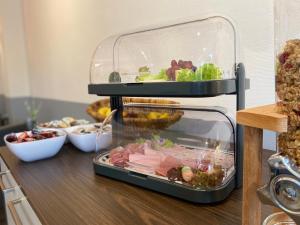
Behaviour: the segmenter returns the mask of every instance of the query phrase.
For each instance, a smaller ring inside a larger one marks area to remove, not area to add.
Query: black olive
[[[39,129],[36,128],[32,129],[32,134],[38,134],[42,131]]]
[[[121,82],[121,78],[119,73],[117,72],[112,72],[109,76],[109,82],[112,83],[116,83]]]
[[[6,140],[9,142],[13,142],[17,141],[17,136],[14,134],[9,134],[11,135],[7,136]]]

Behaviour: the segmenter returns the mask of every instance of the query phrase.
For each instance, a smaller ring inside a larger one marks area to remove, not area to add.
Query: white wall
[[[3,69],[4,71],[3,65],[4,67],[3,58],[3,38],[2,31],[1,22],[0,25],[0,95],[3,95],[4,93],[4,73]],[[0,110],[1,112],[1,108]]]
[[[27,63],[27,57],[25,41],[25,36],[23,22],[23,13],[21,0],[0,0],[0,114],[5,113],[9,115],[10,122],[14,123],[24,121],[24,118],[19,118],[18,114],[22,111],[26,118],[25,106],[23,102],[30,94],[29,81]],[[19,106],[17,111],[14,102],[10,101],[10,99],[19,99],[18,104]]]
[[[23,23],[23,17],[21,0],[1,0],[0,3],[0,69],[0,78],[2,93],[8,97],[12,97],[29,96],[30,93],[29,84],[27,62],[27,57],[25,43],[25,37]]]
[[[33,96],[83,102],[90,102],[93,98],[87,94],[87,88],[90,62],[93,52],[99,41],[112,34],[144,26],[194,18],[197,18],[203,14],[218,13],[229,15],[236,22],[240,36],[241,46],[243,50],[243,61],[246,65],[247,75],[251,80],[252,84],[251,89],[247,93],[247,106],[257,105],[274,102],[273,46],[273,23],[272,0],[229,0],[225,1],[215,0],[163,0],[157,1],[135,0],[81,0],[76,1],[70,0],[24,0],[25,29],[28,49],[30,81]]]

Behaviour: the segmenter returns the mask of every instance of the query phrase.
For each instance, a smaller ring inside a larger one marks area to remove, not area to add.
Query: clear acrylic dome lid
[[[235,136],[235,123],[230,115],[224,107],[197,107],[174,105],[155,105],[132,103],[125,105],[123,113],[123,123],[113,120],[113,124],[117,125],[117,128],[113,126],[113,133],[115,138],[111,147],[100,157],[96,159],[95,163],[126,170],[152,177],[165,182],[170,182],[179,181],[175,183],[191,189],[206,190],[216,189],[223,185],[227,184],[228,180],[232,178],[235,172],[236,147]],[[189,180],[181,179],[181,174],[176,173],[175,180],[170,177],[173,171],[181,170],[185,167],[191,170],[193,175]],[[96,140],[100,143],[101,139]]]
[[[230,20],[221,16],[214,16],[203,19],[197,20],[165,26],[137,31],[109,37],[100,43],[95,52],[92,61],[90,71],[90,84],[121,83],[175,81],[194,81],[224,79],[229,79],[234,77],[236,61],[236,35],[234,27]]]

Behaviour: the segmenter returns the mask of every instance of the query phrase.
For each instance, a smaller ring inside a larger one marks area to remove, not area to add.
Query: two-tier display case
[[[112,146],[105,151],[100,152],[94,159],[94,168],[96,173],[196,203],[210,203],[224,200],[234,188],[241,186],[242,168],[242,130],[235,122],[234,115],[230,115],[225,107],[204,107],[171,103],[161,97],[202,98],[215,97],[223,95],[236,95],[236,110],[244,108],[245,91],[249,86],[249,81],[245,79],[243,63],[238,63],[235,28],[230,20],[222,16],[213,16],[207,18],[132,32],[110,37],[100,43],[96,50],[92,61],[90,75],[89,94],[110,97],[109,108],[117,110],[112,121],[113,141]],[[129,101],[130,97],[142,97],[139,102]]]

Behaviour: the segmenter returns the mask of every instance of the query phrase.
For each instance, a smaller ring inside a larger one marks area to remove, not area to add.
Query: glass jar
[[[277,213],[272,214],[269,216],[264,220],[263,225],[296,225],[296,224],[289,216],[282,212],[279,212]]]
[[[288,132],[279,134],[278,137],[278,149],[281,154],[285,156],[289,156],[297,166],[300,166],[300,12],[300,0],[275,0],[274,17],[275,15],[275,49],[276,93],[277,107],[279,112],[288,116],[289,123],[288,126]]]

